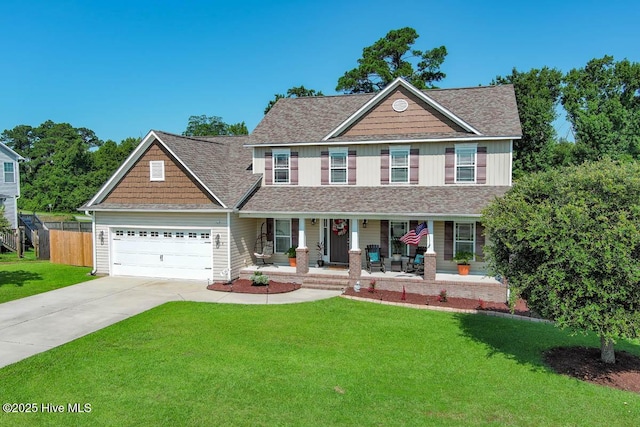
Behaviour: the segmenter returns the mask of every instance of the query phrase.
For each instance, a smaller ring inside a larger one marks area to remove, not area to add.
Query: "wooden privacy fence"
[[[50,261],[54,263],[89,267],[93,266],[92,239],[92,232],[68,231],[50,229],[49,231],[50,249]]]

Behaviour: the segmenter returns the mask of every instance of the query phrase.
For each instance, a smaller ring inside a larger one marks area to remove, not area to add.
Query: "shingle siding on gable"
[[[466,132],[461,127],[407,90],[402,87],[392,93],[342,134],[343,137],[366,135],[389,135],[426,133],[445,134],[449,133]],[[409,104],[407,109],[402,112],[396,112],[392,107],[393,102],[398,99],[405,99]]]
[[[214,203],[204,192],[176,163],[156,141],[147,150],[120,181],[105,199],[104,203],[143,204],[210,204]],[[165,181],[150,181],[149,161],[163,160],[165,164]]]

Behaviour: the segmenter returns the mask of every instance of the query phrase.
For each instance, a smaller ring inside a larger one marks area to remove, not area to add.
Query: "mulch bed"
[[[583,347],[558,347],[548,350],[544,355],[544,360],[556,373],[567,375],[577,379],[622,390],[640,393],[640,357],[631,354],[624,351],[615,351],[616,363],[611,365],[600,361],[600,349]]]
[[[470,299],[451,297],[447,297],[447,301],[441,301],[438,295],[432,295],[428,296],[410,293],[406,293],[403,300],[402,292],[376,289],[372,292],[367,288],[362,288],[359,292],[355,292],[353,288],[347,288],[344,294],[357,297],[384,301],[404,303],[419,305],[425,305],[463,309],[481,310],[511,313],[509,305],[505,303],[498,303],[485,301],[478,299]],[[521,300],[516,303],[514,314],[531,317],[537,317],[528,308],[525,301]]]
[[[273,281],[269,281],[269,286],[253,286],[251,281],[247,279],[237,279],[230,284],[217,282],[207,286],[207,289],[216,291],[257,294],[273,294],[290,292],[299,289],[301,285],[294,283],[286,283]]]

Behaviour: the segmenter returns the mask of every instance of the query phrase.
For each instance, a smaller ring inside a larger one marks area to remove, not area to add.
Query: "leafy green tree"
[[[446,75],[439,70],[447,54],[445,46],[437,47],[427,51],[423,51],[411,48],[419,36],[415,29],[408,27],[392,30],[372,45],[363,49],[362,58],[358,59],[358,66],[344,74],[338,81],[336,91],[342,91],[346,93],[368,93],[377,92],[381,90],[397,77],[402,77],[419,89],[434,88],[433,83],[442,80]]]
[[[91,188],[99,189],[110,177],[139,144],[141,140],[140,138],[135,138],[129,137],[117,144],[111,140],[106,140],[99,149],[92,152],[92,169],[88,178]]]
[[[610,159],[523,176],[505,196],[492,202],[483,213],[486,232],[491,238],[487,248],[487,258],[491,269],[508,279],[512,298],[524,297],[531,308],[560,327],[567,327],[576,330],[592,330],[599,335],[601,343],[601,359],[607,363],[615,363],[614,343],[617,338],[631,339],[639,337],[640,325],[640,204],[640,164],[635,162],[617,163]]]
[[[283,94],[275,94],[274,99],[270,101],[264,111],[264,114],[267,114],[268,112],[275,104],[279,99],[287,97],[288,98],[293,98],[311,96],[325,96],[321,91],[317,91],[313,89],[307,89],[302,85],[297,87],[293,87],[287,90],[286,96]]]
[[[19,206],[24,209],[33,210],[45,210],[50,203],[54,209],[65,211],[73,211],[90,197],[94,189],[87,182],[87,173],[93,169],[91,151],[101,146],[103,142],[98,139],[94,132],[86,128],[75,128],[67,123],[55,123],[49,120],[34,128],[23,124],[11,130],[6,130],[0,135],[0,139],[28,160],[21,163],[21,190],[22,196],[19,200]]]
[[[496,77],[491,85],[513,84],[523,133],[522,139],[514,140],[513,153],[513,171],[516,178],[524,174],[548,169],[554,162],[556,133],[552,123],[557,117],[556,107],[560,101],[562,73],[558,70],[544,67],[540,69],[533,69],[527,72],[520,72],[514,68],[510,75]]]
[[[640,158],[640,63],[632,63],[626,59],[616,63],[611,55],[589,61],[584,68],[570,70],[564,78],[564,85],[562,103],[568,114],[568,118],[574,129],[576,141],[575,154],[578,161],[595,160],[608,156],[615,159],[622,158]]]
[[[10,230],[11,230],[11,225],[8,220],[5,216],[5,208],[4,206],[0,206],[0,232],[6,232]]]
[[[182,134],[186,136],[206,136],[229,135],[245,135],[249,133],[244,122],[229,125],[223,121],[221,117],[217,116],[211,116],[201,115],[199,116],[190,116],[188,122],[186,130]]]

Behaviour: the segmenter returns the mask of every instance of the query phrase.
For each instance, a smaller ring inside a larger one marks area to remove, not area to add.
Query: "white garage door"
[[[123,275],[186,279],[205,280],[212,280],[212,249],[210,231],[196,230],[131,229],[119,228],[112,230],[112,275]]]

